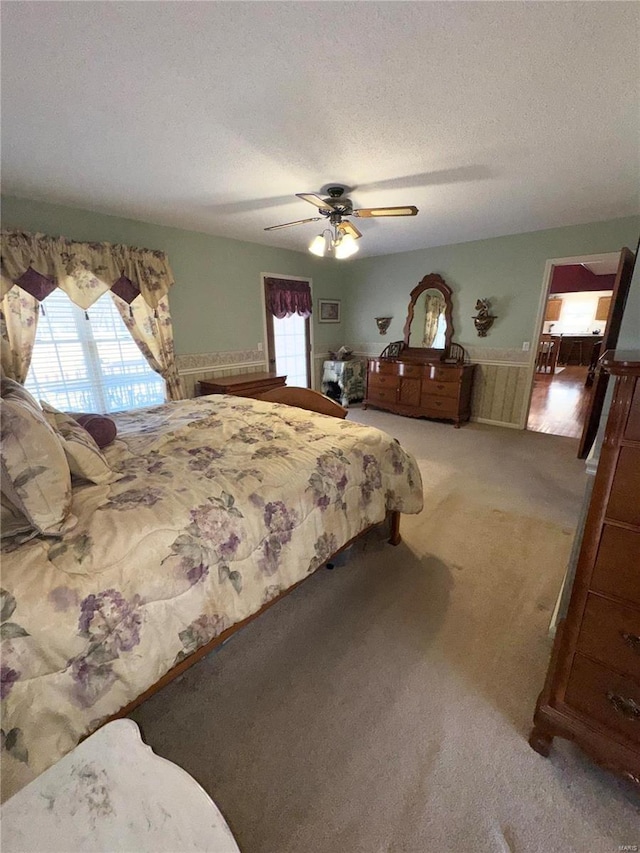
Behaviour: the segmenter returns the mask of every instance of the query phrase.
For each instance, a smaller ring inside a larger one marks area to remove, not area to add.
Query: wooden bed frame
[[[314,390],[295,386],[281,386],[256,395],[254,398],[275,403],[283,403],[291,406],[332,416],[342,419],[346,417],[348,410],[330,398]]]
[[[315,572],[311,572],[309,575],[282,592],[254,613],[230,627],[191,654],[171,669],[154,684],[131,702],[103,721],[98,728],[113,720],[125,717],[137,707],[176,678],[239,630],[259,616],[295,589]],[[311,389],[284,386],[261,394],[256,398],[272,402],[283,403],[308,410],[341,418],[346,416],[347,410],[329,398]],[[395,546],[401,543],[400,526],[400,511],[390,511],[386,514],[390,532],[389,543]],[[323,565],[329,565],[336,556],[348,548],[356,541],[384,522],[369,526],[338,549]]]

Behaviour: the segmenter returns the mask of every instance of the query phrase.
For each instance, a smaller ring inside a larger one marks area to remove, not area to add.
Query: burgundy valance
[[[310,285],[308,281],[267,277],[265,281],[267,310],[277,318],[281,319],[296,314],[306,318],[312,314],[312,301]]]

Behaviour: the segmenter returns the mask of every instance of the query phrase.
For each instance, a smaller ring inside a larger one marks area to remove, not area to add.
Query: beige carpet
[[[460,428],[355,408],[348,417],[387,429],[418,457],[425,483],[426,507],[420,516],[402,518],[403,543],[395,549],[377,535],[356,547],[348,563],[329,572],[323,568],[293,593],[133,714],[152,749],[187,769],[209,792],[226,817],[243,853],[434,853],[475,851],[616,853],[618,845],[640,844],[640,806],[631,787],[597,768],[571,744],[557,739],[549,760],[535,754],[526,743],[536,697],[543,683],[550,647],[547,628],[570,548],[584,483],[583,464],[575,459],[576,440],[476,425]]]

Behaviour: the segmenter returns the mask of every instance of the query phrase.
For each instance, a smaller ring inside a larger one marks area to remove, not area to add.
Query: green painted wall
[[[2,202],[2,225],[55,235],[62,235],[74,240],[116,242],[167,251],[176,281],[170,295],[176,352],[182,354],[252,349],[263,339],[263,323],[260,278],[262,272],[309,276],[313,278],[314,311],[318,298],[344,298],[343,270],[331,259],[319,259],[308,253],[295,252],[107,215],[79,209],[13,197],[3,197]],[[343,324],[320,324],[314,323],[315,349],[320,352],[343,344]]]
[[[310,255],[102,214],[80,209],[6,196],[2,200],[2,227],[14,227],[82,240],[118,242],[166,250],[177,282],[170,295],[177,353],[184,354],[254,348],[263,336],[260,272],[307,276],[313,279],[314,297],[343,299],[343,322],[339,325],[314,323],[315,348],[318,352],[368,341],[382,344],[401,338],[411,289],[427,272],[439,272],[453,289],[455,339],[465,346],[520,349],[524,340],[532,340],[545,262],[549,258],[614,251],[625,245],[635,248],[640,230],[640,216],[369,258],[353,259],[343,263]],[[476,298],[489,297],[498,319],[485,339],[477,337],[472,321]],[[374,317],[393,314],[394,319],[384,339],[377,332]],[[638,309],[636,297],[629,304],[630,311]]]
[[[566,227],[377,257],[350,260],[346,305],[346,340],[352,343],[379,341],[381,345],[402,338],[410,292],[423,276],[432,272],[440,273],[454,291],[453,321],[456,341],[465,346],[521,349],[523,341],[532,341],[546,259],[616,251],[625,245],[635,249],[640,229],[640,217],[629,217],[584,225]],[[477,337],[472,318],[477,298],[490,298],[493,313],[499,317],[486,338]],[[379,315],[394,316],[386,337],[382,338],[377,333],[374,318]]]

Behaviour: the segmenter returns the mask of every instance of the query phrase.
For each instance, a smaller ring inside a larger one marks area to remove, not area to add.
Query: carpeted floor
[[[424,478],[426,505],[421,516],[402,518],[403,543],[394,549],[377,533],[353,548],[349,561],[331,571],[321,569],[302,586],[133,713],[152,749],[188,770],[211,795],[227,819],[243,853],[505,853],[616,852],[620,845],[640,844],[640,802],[631,787],[597,768],[571,744],[556,739],[550,759],[541,758],[526,744],[533,711],[545,675],[550,647],[546,632],[569,553],[584,486],[584,464],[576,459],[576,440],[473,424],[460,428],[354,408],[349,418],[386,429],[416,455]]]

